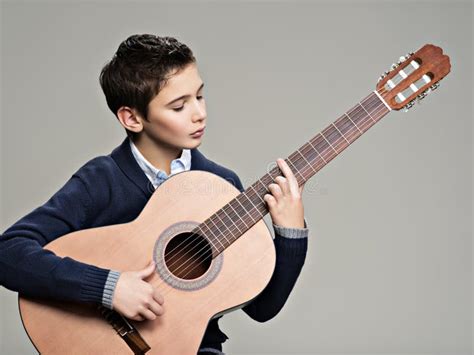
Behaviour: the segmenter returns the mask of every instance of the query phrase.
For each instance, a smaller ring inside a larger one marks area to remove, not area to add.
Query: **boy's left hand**
[[[304,210],[302,198],[301,196],[305,185],[299,186],[295,176],[285,160],[278,158],[277,163],[284,176],[278,176],[274,179],[276,183],[271,183],[268,188],[272,194],[264,194],[264,201],[267,203],[272,220],[273,223],[280,226],[290,228],[304,228]]]

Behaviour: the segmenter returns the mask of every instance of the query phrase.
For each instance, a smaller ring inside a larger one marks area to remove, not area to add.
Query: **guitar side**
[[[172,282],[159,270],[147,280],[163,294],[165,313],[153,321],[148,320],[141,322],[130,321],[151,348],[147,354],[196,354],[208,323],[214,315],[226,312],[244,304],[258,295],[270,280],[275,264],[275,250],[271,235],[264,221],[260,220],[216,258],[212,260],[210,268],[198,278]],[[157,246],[166,244],[166,237],[172,235],[177,226],[186,226],[190,222],[201,223],[216,211],[239,194],[239,190],[219,176],[203,171],[186,171],[170,177],[154,193],[138,217],[132,222],[77,231],[57,239],[45,247],[60,256],[68,256],[76,260],[101,267],[120,271],[137,270],[145,266],[152,257],[158,262],[162,252]],[[92,305],[32,299],[19,296],[19,308],[24,327],[37,350],[43,354],[85,354],[112,353],[122,354],[133,353],[125,342]],[[162,270],[170,271],[167,266],[163,265]]]

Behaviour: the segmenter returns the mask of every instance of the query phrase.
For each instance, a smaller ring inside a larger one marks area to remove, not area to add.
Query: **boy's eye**
[[[181,111],[184,107],[184,105],[182,106],[177,108],[173,108],[173,110],[177,112]],[[197,96],[198,100],[201,100],[203,98],[202,94],[201,96]]]

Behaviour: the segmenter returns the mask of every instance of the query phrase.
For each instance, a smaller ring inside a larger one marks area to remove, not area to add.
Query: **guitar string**
[[[195,233],[191,233],[188,237],[179,244],[173,248],[168,253],[172,254],[175,250],[179,248],[185,243],[189,242],[190,238],[191,240],[193,236],[200,236],[199,234]],[[173,255],[169,261],[173,263],[169,265],[170,269],[172,267],[176,260],[173,260]],[[370,98],[371,98],[372,94],[371,92],[365,99],[361,100],[361,103]],[[201,233],[202,234],[206,234],[202,229],[202,228],[198,226],[197,228]],[[207,245],[206,240],[202,240],[197,244],[201,243],[205,243],[203,244]],[[213,234],[215,234],[212,229],[208,227],[209,231]],[[325,148],[324,149],[321,153],[324,154],[326,153],[324,153],[329,147]],[[180,257],[178,257],[178,261],[184,257],[183,255]],[[223,246],[224,246],[217,238],[216,240]],[[225,241],[228,242],[229,242],[225,236],[224,237]],[[210,241],[213,246],[216,247],[212,241]],[[212,215],[211,218],[209,218],[214,225],[214,222],[212,222]],[[350,110],[346,112],[351,114]],[[346,115],[342,115],[340,118],[344,117]],[[226,207],[224,205],[224,207],[220,209],[222,210]],[[301,161],[299,157],[297,161]],[[219,232],[219,228],[217,228],[217,232]],[[341,135],[341,137],[344,137],[344,135]],[[192,246],[192,242],[187,244],[191,244]],[[251,201],[249,198],[248,200],[251,202]],[[357,106],[354,108],[358,108]],[[190,251],[192,250],[188,250],[188,252]],[[184,247],[183,250],[181,251],[184,251]],[[337,139],[340,140],[340,138]],[[244,223],[243,223],[244,225],[246,224]],[[238,227],[237,230],[239,230]]]
[[[186,252],[188,253],[190,252],[198,246],[202,244],[203,240],[205,246],[192,256],[200,258],[204,255],[208,255],[208,250],[208,245],[205,240],[201,239],[198,243],[194,243],[194,246],[189,250]],[[177,272],[178,272],[180,268],[184,267],[185,272],[189,265],[193,265],[190,262],[187,267],[186,264],[184,264],[180,265],[176,271]],[[310,166],[305,166],[305,170],[304,173],[308,172],[310,168]],[[368,100],[371,96],[370,94],[365,100]],[[336,141],[336,145],[338,144],[337,141],[341,139],[342,138],[338,138]],[[302,160],[299,157],[295,162],[296,164],[298,160]],[[199,253],[204,250],[204,252],[200,256]],[[179,259],[178,261],[182,259],[184,256],[182,255]],[[186,276],[193,270],[191,270],[184,276]],[[377,109],[380,107],[380,103],[376,103],[379,107]],[[188,245],[192,245],[192,243],[188,243]],[[237,226],[237,230],[240,231],[238,227]],[[361,103],[365,101],[363,100],[362,99]],[[344,139],[343,135],[340,136]],[[169,268],[172,269],[170,264]],[[350,134],[350,131],[346,132]],[[176,262],[172,263],[176,265]],[[184,250],[186,247],[182,249]],[[368,109],[371,110],[371,108]],[[213,244],[212,241],[211,244]]]
[[[205,249],[208,249],[208,245],[209,244],[205,243],[206,244],[204,248],[200,249],[197,253],[195,253],[192,257],[198,258],[196,259],[198,260],[204,256],[204,258],[201,262],[207,261],[205,260],[209,258],[208,254]],[[195,269],[191,269],[182,277],[184,278],[189,275],[189,273],[193,271]],[[181,272],[186,271],[187,268],[192,265],[191,261]],[[305,170],[306,168],[305,172],[309,172],[310,167],[306,165]],[[180,267],[184,266],[186,265],[185,263],[179,266]],[[195,245],[195,247],[200,244],[201,243],[197,243],[197,245]],[[204,250],[204,253],[199,253]],[[381,107],[378,103],[379,107]],[[188,252],[192,250],[192,249],[188,251]],[[177,272],[179,269],[175,271]]]
[[[209,259],[209,253],[204,253],[200,255],[199,256],[199,252],[195,253],[193,257],[194,257],[197,262],[203,262],[207,260],[205,259]],[[162,293],[163,297],[169,294],[170,291],[171,293],[173,289],[170,288],[167,293],[165,290],[161,290],[161,286],[164,284],[162,283],[157,286],[157,289]],[[189,268],[189,266],[194,265],[190,261],[186,267],[186,263],[185,262],[182,266],[181,264],[180,267],[184,266],[184,270],[181,270],[181,274]],[[191,268],[184,276],[180,276],[181,278],[186,279],[186,277],[196,268]],[[204,255],[204,259],[202,261],[200,260]],[[378,104],[380,106],[376,109],[378,110],[381,106],[382,105]],[[305,169],[308,169],[305,171],[309,171],[309,167]],[[377,112],[371,111],[375,114]],[[211,260],[212,258],[212,253],[211,255]],[[348,134],[350,131],[349,129]]]
[[[204,255],[205,258],[200,262],[204,262],[208,257],[209,259],[208,245],[209,244],[205,243],[205,247],[201,249],[196,253],[192,256],[192,258],[196,258],[198,262]],[[366,107],[374,113],[377,114],[377,112],[380,108],[384,106],[383,102],[378,101],[378,102],[374,100],[373,102],[369,103],[369,107]],[[185,272],[188,267],[192,265],[194,265],[190,261],[186,267],[186,263],[184,263],[177,268],[176,273],[178,273],[179,269],[180,268],[184,267],[184,269],[180,270],[180,273]],[[301,171],[305,174],[310,171],[311,167],[307,164]],[[346,135],[349,134],[354,133],[350,131],[354,131],[354,129],[359,129],[354,126],[354,127],[350,128],[346,133]],[[203,239],[199,242],[195,244],[193,248],[187,251],[187,254],[197,246],[202,243]],[[339,138],[334,142],[336,146],[340,143],[338,141],[342,138],[344,141],[344,135],[340,135],[342,136]],[[187,272],[182,278],[184,278],[190,274],[194,269],[192,269],[188,271]],[[363,103],[366,99],[367,100],[374,97],[370,94],[369,96],[359,103]],[[375,113],[370,106],[372,106],[375,101],[376,105]],[[295,161],[295,165],[298,161],[302,161],[304,159],[298,158]],[[323,155],[325,151],[329,149],[329,147],[327,147],[323,152],[322,150]],[[157,288],[163,284],[164,283],[160,283]],[[200,252],[204,250],[204,254]],[[375,123],[378,121],[374,122]],[[190,244],[192,243],[187,243]]]
[[[193,255],[194,257],[199,254],[199,253],[205,249],[208,249],[208,245],[205,240],[201,239],[198,243],[194,243],[194,245],[191,249],[187,251],[187,253],[191,252],[194,248],[198,246],[204,242],[205,247],[201,249],[196,253]],[[306,165],[303,172],[304,173],[308,172],[311,167],[308,165]],[[338,138],[335,142],[337,147],[337,145],[339,140],[344,139],[344,135],[341,135],[341,138]],[[169,268],[172,269],[172,265],[176,264],[177,260],[172,262],[174,263],[170,264]],[[370,94],[366,99],[362,100],[361,103],[367,100],[372,96]],[[295,160],[295,164],[303,159],[299,158]],[[179,269],[179,268],[185,266],[185,264],[181,264],[183,265],[180,265],[176,271],[176,273]],[[377,103],[377,109],[382,106],[379,104],[381,103]],[[209,254],[205,250],[203,255]],[[184,256],[182,255],[178,260],[178,261],[182,259]],[[321,153],[325,154],[323,153],[330,147],[328,147]],[[236,229],[240,232],[240,229],[237,227]],[[349,131],[345,133],[351,133],[349,129]],[[215,246],[211,241],[211,243],[215,248]],[[188,243],[188,245],[192,245],[192,243]],[[351,128],[352,131],[355,128]],[[219,228],[217,232],[220,232]],[[227,242],[229,241],[225,238]],[[184,247],[183,249],[183,250],[187,247]],[[186,269],[188,267],[185,267],[185,271]],[[366,117],[368,116],[363,115]],[[183,244],[184,242],[180,243]],[[368,109],[371,110],[371,108]],[[201,232],[203,232],[202,229]]]

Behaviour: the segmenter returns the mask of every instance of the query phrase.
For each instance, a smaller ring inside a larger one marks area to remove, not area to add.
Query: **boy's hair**
[[[170,77],[183,69],[188,65],[197,62],[190,48],[173,37],[162,37],[150,34],[136,34],[130,36],[120,44],[112,59],[101,70],[99,81],[106,98],[107,104],[116,117],[118,109],[122,106],[126,106],[136,109],[143,118],[148,121],[148,104],[161,90],[166,84]],[[133,137],[136,133],[126,130],[128,136]]]

